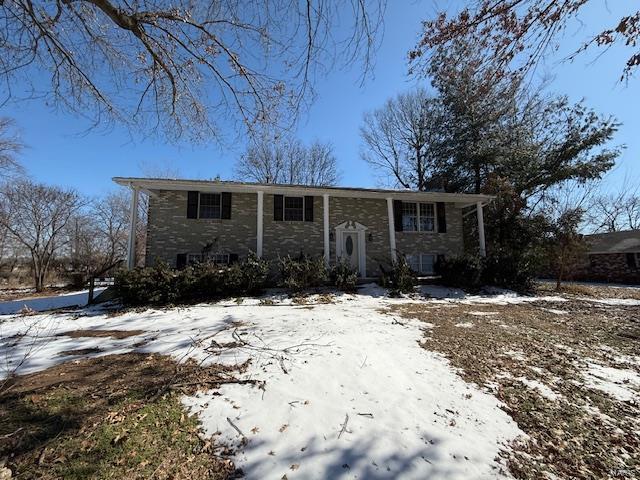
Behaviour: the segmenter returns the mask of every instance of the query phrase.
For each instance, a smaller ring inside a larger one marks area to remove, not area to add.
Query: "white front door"
[[[359,259],[359,241],[357,232],[344,232],[342,236],[343,238],[343,243],[342,254],[343,260],[347,262],[354,270],[358,271],[360,270]]]

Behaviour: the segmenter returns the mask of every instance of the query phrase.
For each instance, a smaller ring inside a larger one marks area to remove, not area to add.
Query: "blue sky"
[[[53,112],[42,103],[35,101],[0,108],[0,115],[14,118],[28,147],[21,156],[21,162],[33,178],[47,183],[71,186],[86,194],[99,195],[116,188],[111,181],[112,176],[138,176],[157,170],[171,169],[186,178],[232,178],[234,161],[243,151],[243,144],[216,146],[167,145],[160,139],[132,140],[126,131],[119,129],[104,132],[97,129],[82,135],[89,125],[83,120],[61,112]],[[317,100],[299,123],[298,136],[307,142],[315,138],[333,143],[342,176],[341,184],[351,186],[375,186],[376,177],[359,157],[360,145],[359,130],[363,113],[379,106],[388,98],[415,85],[416,81],[407,77],[406,54],[415,44],[422,20],[433,14],[434,8],[432,1],[393,0],[389,2],[385,19],[385,34],[376,58],[376,64],[372,77],[361,87],[359,69],[336,70],[316,81]],[[572,63],[558,61],[587,36],[607,24],[613,24],[621,13],[619,1],[607,6],[600,2],[592,2],[593,6],[565,34],[566,50],[547,60],[539,71],[551,76],[549,92],[569,95],[574,102],[584,98],[587,104],[598,112],[615,115],[623,124],[614,142],[627,146],[616,168],[608,175],[603,188],[614,189],[620,186],[626,177],[637,183],[640,179],[640,119],[638,115],[640,80],[638,75],[625,86],[618,81],[629,51],[622,48],[611,49],[594,62],[597,51],[579,57]],[[456,8],[457,2],[438,2],[438,6]]]

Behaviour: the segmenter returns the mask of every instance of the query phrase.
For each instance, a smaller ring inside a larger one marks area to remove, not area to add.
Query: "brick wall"
[[[580,262],[580,266],[576,268],[572,277],[577,280],[586,280],[622,283],[640,284],[640,268],[632,268],[628,265],[627,258],[625,253],[611,253],[609,254],[589,254],[587,260]]]
[[[232,193],[231,219],[186,219],[187,191],[161,191],[149,198],[149,223],[147,241],[147,265],[153,264],[160,259],[174,266],[178,253],[199,253],[207,243],[213,243],[213,253],[237,253],[241,258],[256,250],[257,194]],[[379,274],[379,264],[390,264],[389,230],[386,199],[329,197],[329,215],[330,231],[334,233],[336,226],[346,221],[354,221],[366,225],[366,266],[367,276],[374,277]],[[322,256],[324,251],[323,216],[323,197],[314,196],[314,222],[298,221],[274,221],[273,207],[274,197],[270,194],[264,194],[263,239],[263,258],[273,259],[289,254],[294,256],[303,253],[314,256]],[[457,255],[463,252],[462,223],[462,210],[453,204],[446,204],[447,233],[396,232],[396,248],[404,254],[423,253]],[[330,242],[331,260],[336,261],[336,240],[333,234]]]
[[[314,203],[313,222],[303,221],[274,221],[274,194],[264,194],[263,227],[263,258],[275,258],[288,255],[297,256],[302,253],[312,256],[323,256],[323,222],[322,197],[318,196],[314,197]]]
[[[335,227],[347,221],[352,221],[360,223],[368,228],[365,235],[366,271],[369,277],[379,276],[379,263],[389,264],[391,256],[389,238],[387,207],[386,199],[370,199],[335,197],[329,197],[329,215],[330,231],[334,233],[334,237],[330,243],[331,260],[336,261],[336,248]],[[368,238],[371,233],[371,239]]]
[[[463,225],[462,209],[457,207],[452,203],[447,203],[445,207],[446,215],[447,233],[427,232],[396,232],[396,247],[398,252],[406,255],[415,253],[434,254],[443,254],[447,256],[455,256],[462,255],[464,250]]]
[[[232,193],[231,219],[187,219],[187,191],[160,191],[149,197],[149,212],[146,260],[147,265],[153,265],[158,259],[175,266],[178,253],[200,253],[203,247],[209,243],[213,243],[212,253],[238,253],[241,257],[256,249],[257,196],[254,194]]]

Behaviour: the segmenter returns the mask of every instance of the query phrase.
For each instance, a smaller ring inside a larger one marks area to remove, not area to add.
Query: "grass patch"
[[[231,368],[217,366],[203,367],[190,363],[178,366],[170,357],[158,355],[128,354],[108,356],[59,365],[38,373],[14,378],[0,394],[0,457],[8,457],[8,466],[16,477],[28,479],[124,479],[192,479],[233,479],[237,474],[224,445],[217,445],[201,438],[197,418],[188,415],[180,400],[181,392],[192,393],[202,385],[212,388],[216,381],[228,381]],[[166,388],[177,384],[177,377],[182,388]]]

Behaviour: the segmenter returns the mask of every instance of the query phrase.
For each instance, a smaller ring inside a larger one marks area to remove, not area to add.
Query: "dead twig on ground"
[[[243,433],[233,422],[228,416],[226,419],[227,421],[242,438],[246,440],[247,438]]]
[[[345,433],[349,419],[349,418],[348,414],[345,414],[345,418],[344,422],[341,427],[341,429],[339,433],[337,438],[340,439],[341,435],[344,433]]]

